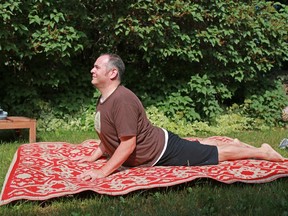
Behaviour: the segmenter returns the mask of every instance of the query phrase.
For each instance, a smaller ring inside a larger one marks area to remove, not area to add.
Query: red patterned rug
[[[98,179],[94,182],[86,182],[78,180],[77,176],[84,171],[93,168],[101,167],[106,161],[105,157],[93,163],[85,164],[80,164],[74,161],[69,158],[85,154],[88,155],[92,153],[98,145],[97,140],[88,140],[78,145],[60,142],[43,142],[21,145],[15,155],[7,174],[0,197],[0,206],[13,201],[24,199],[29,200],[46,200],[52,198],[68,195],[90,190],[100,194],[115,195],[123,195],[136,190],[171,186],[194,180],[200,178],[210,178],[228,184],[236,182],[253,183],[263,183],[272,181],[279,178],[288,176],[288,159],[284,162],[271,162],[259,160],[244,160],[223,162],[218,165],[187,167],[182,166],[174,167],[137,167],[128,169],[122,168],[113,174],[103,179]],[[231,139],[224,137],[211,137],[211,139],[220,139],[230,143]]]

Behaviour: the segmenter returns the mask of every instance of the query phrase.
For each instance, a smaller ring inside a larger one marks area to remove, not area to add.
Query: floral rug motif
[[[83,154],[90,155],[98,146],[100,141],[94,140],[87,140],[80,144],[71,144],[63,142],[41,142],[21,145],[16,152],[5,179],[0,197],[0,205],[4,205],[17,200],[42,200],[74,194],[89,190],[100,194],[115,195],[123,195],[133,191],[172,186],[201,178],[210,178],[220,182],[230,184],[235,182],[254,183],[264,183],[288,176],[288,160],[281,162],[272,162],[260,160],[243,160],[222,162],[217,165],[188,167],[182,166],[174,166],[142,167],[126,168],[122,167],[110,176],[92,182],[79,180],[77,176],[84,171],[91,169],[96,169],[104,165],[108,161],[104,157],[92,163],[79,163],[70,159]],[[209,137],[212,139],[216,139],[231,143],[231,139],[227,137]],[[198,139],[196,138],[187,138],[190,139]]]

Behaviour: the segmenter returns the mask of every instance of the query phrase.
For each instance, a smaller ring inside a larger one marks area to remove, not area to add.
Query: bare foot
[[[277,152],[268,144],[265,143],[261,145],[262,150],[263,149],[267,156],[265,159],[269,161],[280,162],[286,160]]]

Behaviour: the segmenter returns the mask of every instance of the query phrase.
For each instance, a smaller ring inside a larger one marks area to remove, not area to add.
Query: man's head
[[[121,83],[121,79],[125,71],[125,66],[122,60],[118,55],[114,54],[102,54],[102,55],[98,57],[94,64],[94,66],[91,71],[92,75],[92,84],[99,88],[104,87],[107,85],[110,85],[111,81],[113,83]]]
[[[121,58],[119,58],[121,57],[115,54],[103,54],[100,56],[108,56],[107,69],[107,70],[111,70],[115,68],[118,70],[118,77],[117,77],[121,82],[121,78],[122,78],[125,71],[125,65]]]

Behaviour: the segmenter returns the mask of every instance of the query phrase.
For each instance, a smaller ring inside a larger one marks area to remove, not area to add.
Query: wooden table
[[[29,143],[36,142],[36,120],[25,117],[12,116],[7,118],[3,120],[0,120],[0,129],[23,129],[28,128],[29,130]]]

